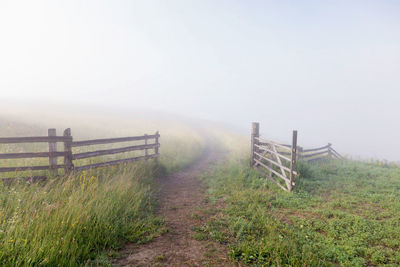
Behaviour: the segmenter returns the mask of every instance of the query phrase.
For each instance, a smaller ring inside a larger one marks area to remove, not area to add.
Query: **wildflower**
[[[89,181],[90,185],[91,184],[95,183],[96,177],[95,176],[91,176],[90,180]]]
[[[11,239],[10,242],[13,243],[14,241],[15,240]]]
[[[79,181],[80,179],[81,189],[83,190],[85,189],[86,179],[86,171],[83,171],[81,175],[80,174],[80,178]]]

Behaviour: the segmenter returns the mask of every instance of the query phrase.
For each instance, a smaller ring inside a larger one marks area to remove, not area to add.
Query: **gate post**
[[[297,146],[297,130],[293,130],[292,141],[291,154],[290,173],[290,186],[288,189],[290,192],[292,189],[295,185],[294,178],[295,178],[296,164]]]
[[[259,139],[258,141],[259,135],[259,123],[257,122],[253,122],[252,124],[251,141],[251,153],[250,166],[253,167],[255,163],[255,156],[254,152],[257,152],[258,150],[256,146],[257,145],[259,144]]]

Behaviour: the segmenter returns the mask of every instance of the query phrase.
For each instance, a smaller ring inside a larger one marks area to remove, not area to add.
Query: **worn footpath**
[[[193,228],[201,225],[202,221],[206,220],[209,215],[206,211],[213,208],[205,199],[205,188],[200,181],[199,177],[221,158],[221,153],[207,150],[199,160],[187,168],[181,171],[168,176],[158,178],[156,182],[160,184],[160,190],[158,196],[159,206],[158,215],[165,219],[168,232],[146,244],[141,245],[135,244],[128,244],[121,252],[121,257],[115,260],[114,264],[117,266],[232,266],[236,265],[227,258],[227,254],[226,247],[216,242],[208,240],[197,240],[194,238],[195,232]]]

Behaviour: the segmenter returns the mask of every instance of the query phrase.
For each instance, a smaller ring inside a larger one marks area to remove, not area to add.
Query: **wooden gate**
[[[295,185],[296,167],[297,141],[297,131],[293,130],[292,141],[292,145],[284,145],[268,140],[261,139],[259,135],[259,123],[252,123],[251,148],[251,167],[253,167],[261,174],[278,185],[281,188],[286,191],[290,192]]]
[[[264,176],[275,183],[284,190],[290,192],[296,184],[295,179],[298,174],[296,170],[296,163],[298,159],[305,162],[310,162],[323,161],[336,159],[344,159],[332,146],[329,142],[328,145],[322,147],[306,149],[297,145],[297,130],[293,131],[291,144],[284,144],[260,138],[259,129],[259,123],[253,121],[252,125],[251,144],[251,166]]]

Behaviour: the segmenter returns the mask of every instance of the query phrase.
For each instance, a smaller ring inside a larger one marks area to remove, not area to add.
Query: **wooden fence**
[[[298,159],[300,159],[304,161],[311,162],[324,160],[335,159],[343,159],[343,158],[334,148],[333,150],[332,144],[329,143],[325,146],[317,148],[305,149],[304,149],[300,147],[298,149]]]
[[[304,147],[298,146],[297,147],[297,159],[300,160],[308,162],[312,162],[325,160],[336,159],[343,159],[343,158],[334,148],[333,150],[332,144],[328,143],[328,144],[322,147],[307,149],[302,148]],[[284,155],[291,155],[290,153],[286,152],[280,152]],[[290,147],[290,145],[284,144],[280,144],[283,146]]]
[[[8,137],[0,138],[0,144],[31,143],[48,143],[48,152],[11,153],[0,153],[0,159],[40,158],[49,158],[49,165],[35,166],[11,167],[0,167],[0,173],[8,172],[29,171],[48,170],[54,175],[58,175],[58,169],[64,169],[64,173],[68,174],[75,170],[78,171],[105,166],[107,166],[153,158],[157,159],[159,155],[159,135],[158,131],[152,135],[148,135],[116,138],[98,139],[79,141],[74,141],[71,135],[71,131],[69,128],[64,131],[63,136],[56,136],[56,129],[48,129],[48,136],[26,137]],[[74,160],[134,151],[140,151],[144,151],[144,155],[133,157],[103,162],[74,167]],[[125,142],[130,141],[143,141],[144,144],[114,148],[73,154],[72,148],[78,147]],[[20,178],[34,180],[45,179],[45,176],[31,176]],[[57,143],[64,143],[64,151],[57,151]],[[64,164],[57,164],[57,157],[64,157]],[[5,178],[6,181],[15,178]],[[155,153],[149,153],[152,149]]]
[[[259,123],[255,122],[252,123],[251,144],[251,167],[255,168],[259,173],[275,183],[284,190],[290,192],[295,185],[295,178],[298,174],[296,170],[296,166],[297,160],[300,160],[309,162],[333,159],[343,159],[343,157],[334,149],[330,143],[323,147],[307,149],[297,145],[297,132],[295,129],[292,134],[292,144],[284,144],[260,138],[259,129]]]

